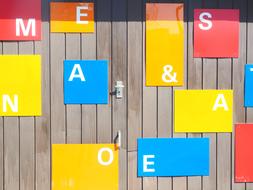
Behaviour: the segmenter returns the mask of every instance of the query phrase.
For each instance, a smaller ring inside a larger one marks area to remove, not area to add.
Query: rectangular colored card
[[[64,103],[67,104],[107,104],[108,102],[108,61],[104,60],[65,60],[64,63]]]
[[[204,132],[232,132],[233,120],[233,90],[175,90],[175,132],[189,132],[193,133],[195,132],[199,133]]]
[[[169,3],[147,3],[146,6],[146,86],[183,86],[183,74],[184,70],[183,68],[184,62],[184,30],[183,13],[184,11],[183,4]]]
[[[118,174],[119,167],[118,158],[118,150],[116,149],[114,144],[53,144],[52,147],[52,190],[78,190],[82,189],[91,190],[118,190],[119,186],[118,183],[119,179]]]
[[[0,13],[0,27],[1,25],[0,34],[0,41],[16,41],[37,40],[41,40],[41,0],[1,0]]]
[[[138,177],[144,177],[148,176],[152,177],[167,176],[209,176],[209,138],[147,138],[141,139],[141,138],[137,140],[138,146]]]
[[[50,10],[51,18],[50,22],[51,32],[74,33],[81,33],[94,32],[94,5],[93,3],[73,2],[51,2],[50,5]]]
[[[252,149],[253,145],[253,124],[237,124],[235,128],[235,182],[244,182],[242,183],[249,182],[253,182],[253,161],[252,163],[253,157],[253,153]]]
[[[253,64],[248,64],[246,65],[245,66],[245,88],[244,105],[246,107],[253,107]]]
[[[0,116],[41,116],[41,59],[40,55],[0,55],[0,112]]]
[[[239,57],[239,10],[233,9],[195,9],[194,12],[194,57],[212,57]]]

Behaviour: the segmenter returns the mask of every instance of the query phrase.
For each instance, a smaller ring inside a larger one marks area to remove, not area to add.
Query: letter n
[[[12,101],[10,96],[5,94],[2,96],[2,98],[3,112],[7,112],[7,105],[9,105],[10,109],[11,107],[12,112],[18,112],[18,95],[14,95],[14,101]]]

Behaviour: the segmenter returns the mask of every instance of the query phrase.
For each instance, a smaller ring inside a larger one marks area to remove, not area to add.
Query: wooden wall
[[[39,42],[0,42],[0,54],[42,54],[43,69],[42,73],[43,117],[0,117],[0,190],[50,190],[51,182],[51,143],[112,143],[118,129],[122,131],[123,146],[120,152],[120,190],[253,190],[253,185],[249,183],[234,183],[234,134],[227,133],[183,134],[173,134],[173,87],[145,87],[145,0],[94,0],[96,19],[96,32],[92,34],[53,34],[49,32],[49,0],[42,0],[43,13],[43,40]],[[244,76],[244,64],[253,62],[253,0],[185,0],[185,84],[184,89],[234,89],[234,122],[253,122],[253,109],[244,109],[243,104]],[[210,177],[150,178],[137,178],[136,137],[207,137],[211,138]],[[193,8],[240,8],[240,59],[193,59]],[[117,99],[111,95],[109,105],[63,105],[63,63],[64,59],[110,59],[110,91],[114,90],[116,80],[122,80],[125,86],[123,99]],[[174,0],[168,0],[156,1],[151,2],[183,2]]]

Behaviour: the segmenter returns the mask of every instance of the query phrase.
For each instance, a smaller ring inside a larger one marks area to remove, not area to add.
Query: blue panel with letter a
[[[67,104],[108,104],[108,61],[104,60],[65,60],[64,63],[64,103]]]
[[[247,107],[253,107],[253,64],[248,64],[246,65],[245,66],[245,89],[244,106]]]
[[[154,177],[159,176],[209,176],[209,138],[143,138],[145,139],[140,138],[137,140],[138,146],[138,176],[141,177],[150,176]]]

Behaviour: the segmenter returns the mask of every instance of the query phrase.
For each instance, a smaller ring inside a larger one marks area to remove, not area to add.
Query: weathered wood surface
[[[95,3],[95,34],[50,34],[49,17],[49,1],[42,0],[43,38],[42,42],[0,42],[0,54],[42,54],[42,83],[43,117],[0,117],[0,190],[49,190],[51,186],[51,144],[56,143],[112,143],[118,130],[121,130],[123,135],[122,148],[120,152],[120,190],[245,190],[249,190],[253,188],[252,184],[242,184],[234,183],[234,134],[227,133],[219,134],[215,133],[193,134],[173,134],[174,114],[173,91],[179,88],[165,87],[145,87],[145,2],[185,2],[185,86],[178,89],[234,89],[234,122],[253,122],[253,110],[243,108],[244,80],[244,64],[253,63],[253,0],[154,0],[150,1],[140,0],[89,0]],[[135,140],[139,137],[209,137],[211,141],[210,154],[210,177],[155,178],[137,178],[137,145]],[[240,57],[236,59],[193,59],[193,12],[194,8],[240,8]],[[110,95],[109,105],[63,105],[63,63],[64,59],[106,59],[110,61],[109,70],[109,80],[110,92],[114,92],[114,86],[117,80],[123,81],[125,86],[123,99],[117,99]]]

